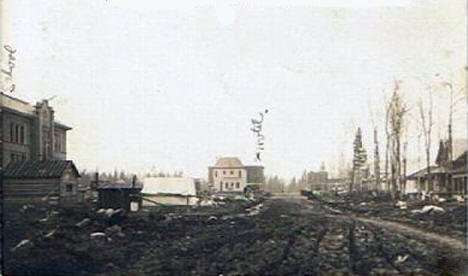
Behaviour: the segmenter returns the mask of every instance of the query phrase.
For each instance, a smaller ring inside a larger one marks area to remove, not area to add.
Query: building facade
[[[244,192],[247,186],[253,184],[263,184],[264,182],[263,166],[244,166],[240,160],[236,157],[223,157],[218,159],[215,165],[208,168],[208,177],[210,185],[216,190],[220,192]]]
[[[327,191],[328,189],[328,183],[327,185],[328,178],[328,172],[324,170],[320,170],[322,171],[314,172],[312,171],[307,173],[307,182],[309,187],[311,187],[311,190],[318,191]]]
[[[2,123],[1,132],[3,152],[1,160],[3,169],[12,161],[29,160],[66,160],[67,136],[67,132],[71,128],[56,121],[54,111],[46,99],[33,105],[26,102],[6,94],[0,92],[1,120]]]

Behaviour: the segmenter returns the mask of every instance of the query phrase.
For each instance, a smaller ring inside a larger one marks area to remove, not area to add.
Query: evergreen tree
[[[363,147],[362,140],[362,135],[360,127],[359,129],[358,127],[357,131],[353,144],[353,164],[352,177],[349,190],[353,191],[356,180],[359,180],[360,176],[360,169],[366,164],[367,160],[367,155],[366,151]]]

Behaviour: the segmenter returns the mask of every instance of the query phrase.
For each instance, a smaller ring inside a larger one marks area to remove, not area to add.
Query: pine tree
[[[362,135],[361,130],[362,129],[358,128],[357,131],[353,144],[353,168],[349,191],[353,191],[356,178],[357,179],[359,179],[359,174],[361,166],[362,167],[366,164],[367,160],[367,155],[366,151],[363,147],[362,142]]]

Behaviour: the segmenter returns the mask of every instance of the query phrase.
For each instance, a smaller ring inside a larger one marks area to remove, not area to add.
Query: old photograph
[[[1,234],[0,275],[430,275],[468,275],[467,210],[468,145],[467,56],[467,0],[265,0],[247,1],[173,0],[0,0],[0,200]]]

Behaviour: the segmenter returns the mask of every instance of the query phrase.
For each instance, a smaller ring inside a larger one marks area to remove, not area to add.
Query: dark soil
[[[322,203],[301,199],[275,198],[261,202],[251,202],[233,201],[217,207],[183,208],[166,208],[129,215],[120,220],[112,221],[101,218],[92,207],[67,210],[57,210],[59,214],[51,215],[47,221],[38,222],[52,211],[46,207],[35,206],[23,211],[12,212],[11,205],[6,219],[5,252],[5,275],[55,275],[64,274],[87,275],[295,275],[402,275],[410,273],[429,275],[443,274],[460,275],[468,261],[465,253],[403,233],[396,233],[377,226],[364,223],[342,216],[337,216],[323,208]],[[123,235],[110,234],[105,237],[91,238],[89,233],[106,231],[112,224],[121,226]],[[86,218],[91,218],[91,223],[81,228],[74,225]],[[27,239],[32,242],[10,252],[20,241]],[[256,205],[260,211],[258,215],[245,209]],[[45,235],[55,229],[55,233],[46,239]]]

